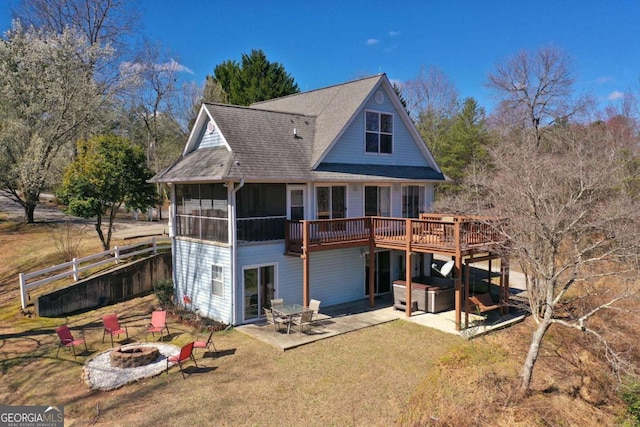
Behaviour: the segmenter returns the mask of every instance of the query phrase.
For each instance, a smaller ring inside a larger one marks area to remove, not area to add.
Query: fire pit
[[[112,367],[127,368],[138,367],[152,363],[157,359],[160,353],[158,348],[149,346],[140,346],[138,347],[119,347],[111,351],[110,356],[110,362]]]

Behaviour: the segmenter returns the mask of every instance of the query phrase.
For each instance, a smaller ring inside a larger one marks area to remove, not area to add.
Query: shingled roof
[[[300,93],[252,104],[251,107],[274,111],[293,112],[317,117],[317,126],[316,137],[311,155],[311,166],[316,165],[327,150],[345,128],[346,124],[350,121],[372,92],[386,75],[382,74],[346,83],[307,92]]]
[[[176,163],[154,177],[153,182],[200,182],[220,180],[281,181],[285,179],[290,182],[315,180],[334,181],[415,180],[444,180],[441,172],[429,167],[372,166],[341,163],[337,164],[320,163],[324,156],[361,109],[376,88],[384,81],[389,82],[383,74],[338,85],[257,103],[247,107],[208,103],[204,104],[182,156]],[[210,148],[199,148],[197,144],[209,119],[213,120],[228,145]]]

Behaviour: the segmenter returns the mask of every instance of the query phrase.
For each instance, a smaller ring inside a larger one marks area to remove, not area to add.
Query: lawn
[[[568,344],[557,345],[543,354],[533,396],[518,402],[512,400],[512,391],[532,327],[527,323],[472,341],[400,320],[324,340],[283,352],[234,330],[216,333],[214,337],[219,355],[197,353],[198,369],[188,362],[188,377],[184,380],[176,367],[166,373],[111,391],[91,391],[82,379],[82,367],[88,357],[109,348],[109,343],[102,343],[101,315],[116,311],[133,336],[142,339],[156,299],[150,295],[89,312],[63,318],[33,318],[20,312],[17,272],[53,264],[55,256],[46,243],[51,230],[47,224],[21,226],[0,217],[0,356],[1,378],[0,401],[4,405],[64,405],[66,425],[90,425],[127,426],[133,425],[296,426],[485,425],[612,425],[624,415],[624,407],[615,396],[588,398],[610,386],[603,378],[590,375],[591,395],[575,392],[575,350]],[[57,342],[54,327],[66,323],[75,331],[84,329],[90,352],[75,358],[65,350],[55,359]],[[170,319],[172,343],[179,346],[205,334]]]

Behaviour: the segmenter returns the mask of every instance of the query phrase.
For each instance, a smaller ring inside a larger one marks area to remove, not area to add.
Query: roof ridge
[[[380,73],[374,75],[361,78],[345,82],[323,87],[314,89],[308,91],[300,92],[288,95],[285,96],[257,102],[251,104],[251,106],[266,103],[273,101],[309,94],[315,92],[334,88],[351,84],[365,80],[375,78],[379,78],[386,75],[386,73]]]
[[[288,115],[305,117],[314,118],[318,117],[315,115],[309,115],[301,113],[294,112],[288,111],[281,111],[266,109],[258,108],[254,108],[250,106],[246,106],[220,103],[204,102],[203,104],[214,106],[226,107],[239,109],[248,110],[256,112],[261,112],[274,113]]]

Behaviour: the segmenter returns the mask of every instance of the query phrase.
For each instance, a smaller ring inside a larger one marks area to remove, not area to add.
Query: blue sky
[[[496,63],[522,49],[531,49],[550,44],[563,48],[574,60],[577,78],[576,89],[590,92],[603,104],[616,101],[621,93],[638,87],[640,72],[640,1],[548,0],[524,1],[473,0],[425,1],[267,1],[142,0],[143,32],[151,38],[159,40],[175,53],[175,59],[186,67],[183,78],[201,83],[216,65],[227,59],[239,60],[241,55],[257,48],[263,49],[269,60],[282,63],[303,90],[310,90],[385,71],[391,80],[404,81],[414,78],[422,67],[437,66],[455,83],[462,97],[472,96],[489,109],[493,104],[483,82]],[[0,9],[0,27],[9,28],[8,6],[17,0],[4,0]]]

